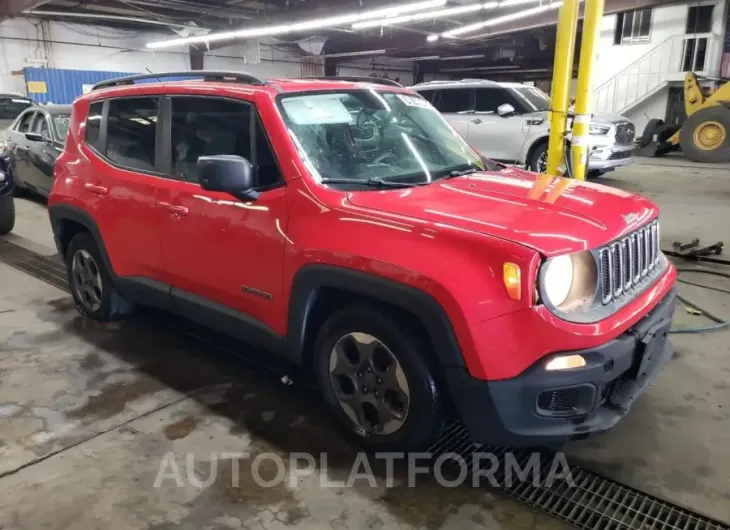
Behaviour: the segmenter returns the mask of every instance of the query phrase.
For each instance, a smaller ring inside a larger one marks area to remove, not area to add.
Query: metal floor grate
[[[529,479],[518,478],[510,484],[505,478],[507,471],[504,465],[508,453],[520,469],[527,469],[535,454],[539,455],[537,477],[546,477],[556,454],[549,451],[513,450],[504,447],[484,446],[473,443],[462,425],[454,422],[429,450],[433,459],[447,455],[459,455],[466,464],[468,471],[473,472],[474,455],[481,453],[493,454],[501,464],[488,480],[479,481],[486,487],[493,481],[500,484],[499,490],[508,496],[557,519],[581,529],[594,530],[730,530],[730,525],[712,519],[587,470],[568,464],[572,484],[567,480],[559,479],[548,485]],[[0,261],[64,290],[68,290],[65,268],[58,256],[42,256],[0,238]],[[208,345],[230,353],[231,349],[222,338],[220,344],[213,343],[206,335],[204,340]],[[173,330],[190,335],[190,331],[178,326],[172,326]]]
[[[508,496],[544,513],[578,528],[588,530],[729,530],[728,525],[620,483],[591,471],[567,463],[572,483],[565,479],[558,479],[548,485],[528,479],[506,480],[505,456],[508,452],[521,470],[529,469],[531,457],[540,456],[535,463],[539,471],[535,476],[544,478],[549,475],[550,467],[554,461],[555,453],[547,450],[534,451],[527,449],[511,450],[505,447],[483,446],[473,443],[464,427],[455,422],[428,451],[436,458],[450,453],[461,456],[468,466],[473,463],[475,454],[488,453],[497,457],[501,465],[494,474],[494,481],[500,484],[500,490]],[[491,481],[481,480],[486,487]]]

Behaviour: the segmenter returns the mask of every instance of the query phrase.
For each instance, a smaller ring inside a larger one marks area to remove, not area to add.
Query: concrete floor
[[[67,294],[7,266],[0,265],[0,529],[238,529],[268,530],[285,528],[340,529],[564,529],[562,524],[494,494],[469,487],[441,488],[427,478],[414,489],[399,483],[387,489],[380,476],[376,485],[360,479],[352,488],[321,488],[321,473],[301,477],[295,488],[286,483],[264,489],[251,478],[252,459],[263,453],[286,455],[292,452],[328,453],[329,479],[341,479],[351,470],[357,451],[343,442],[310,393],[254,374],[237,358],[208,352],[204,347],[141,320],[101,327],[78,316]],[[675,335],[674,343],[679,353],[623,422],[611,433],[566,447],[571,460],[635,487],[730,523],[730,428],[730,331],[699,335]],[[730,220],[730,170],[636,164],[605,179],[603,183],[643,192],[662,206],[664,247],[699,236],[705,242],[727,237]],[[19,219],[12,241],[47,255],[55,253],[42,202],[18,200]],[[680,292],[718,315],[730,316],[730,296],[683,285]],[[679,306],[675,316],[677,327],[705,322]],[[700,281],[730,289],[730,281],[699,277]],[[271,478],[277,471],[263,466],[260,477]],[[214,471],[210,485],[202,483]]]

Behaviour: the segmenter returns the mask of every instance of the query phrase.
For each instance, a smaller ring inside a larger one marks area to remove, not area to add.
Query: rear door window
[[[437,90],[438,94],[434,103],[437,109],[442,113],[453,113],[466,112],[471,110],[471,99],[472,89],[466,88],[455,88],[453,89],[447,89]]]
[[[130,98],[114,99],[109,102],[109,107],[107,123],[107,143],[106,156],[113,162],[125,168],[144,171],[155,171],[156,137],[159,98],[154,97],[136,97]]]

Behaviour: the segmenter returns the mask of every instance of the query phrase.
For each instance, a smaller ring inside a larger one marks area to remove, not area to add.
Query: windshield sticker
[[[283,99],[282,104],[285,108],[288,115],[294,123],[304,125],[335,124],[352,123],[352,116],[338,96],[326,95],[295,97]]]
[[[411,107],[415,107],[429,109],[433,109],[433,108],[428,101],[420,97],[414,96],[409,95],[397,94],[397,97],[406,105]]]

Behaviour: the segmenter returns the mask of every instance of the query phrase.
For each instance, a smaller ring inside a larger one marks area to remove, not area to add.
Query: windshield
[[[16,98],[0,98],[0,119],[5,120],[13,120],[25,109],[33,105],[32,101],[21,97]]]
[[[64,141],[67,136],[70,116],[69,114],[53,114],[52,117],[54,128],[56,132],[57,139]]]
[[[533,87],[521,87],[519,88],[515,88],[514,91],[526,105],[531,112],[547,111],[550,106],[550,99],[544,92],[537,88]]]
[[[280,105],[291,135],[310,172],[319,180],[336,179],[351,179],[355,181],[381,180],[386,182],[425,183],[463,171],[485,169],[482,159],[427,101],[419,96],[378,91],[371,89],[332,93],[313,93],[280,97]]]

